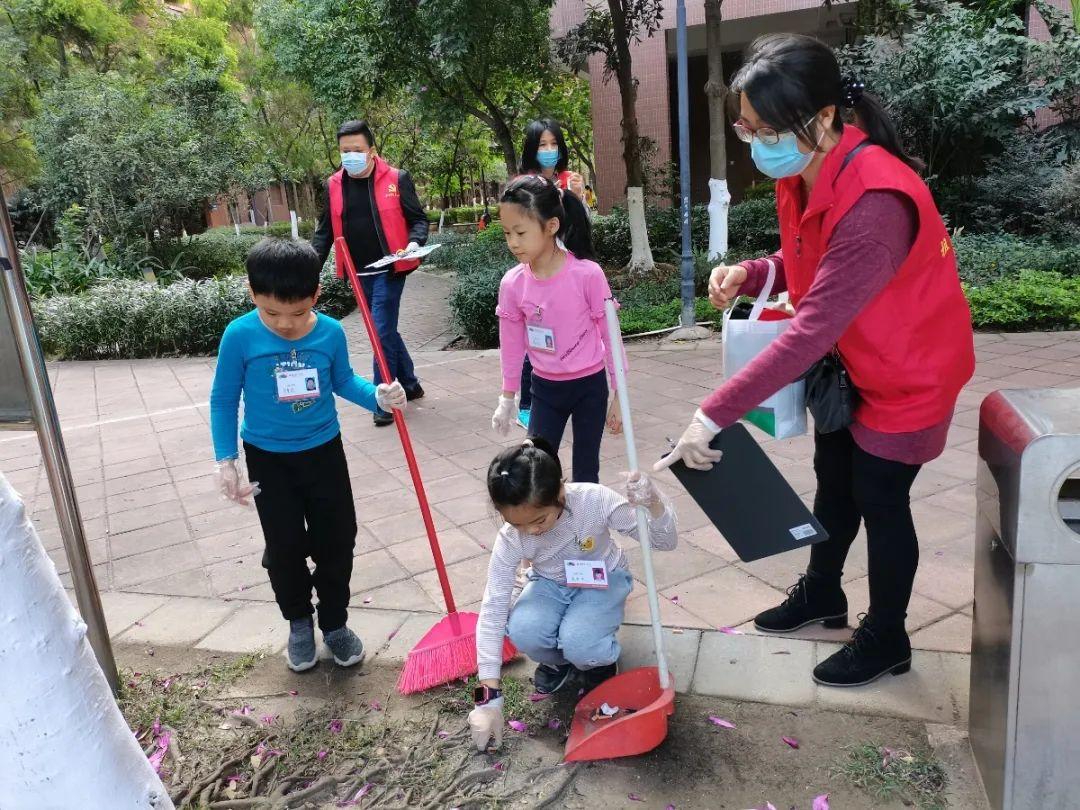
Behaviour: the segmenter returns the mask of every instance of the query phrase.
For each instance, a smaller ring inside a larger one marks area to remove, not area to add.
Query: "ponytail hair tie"
[[[509,474],[507,470],[501,470],[499,474],[501,475],[499,476],[507,476],[507,478]]]
[[[522,447],[530,447],[530,448],[535,446],[531,438],[526,438],[522,443]]]
[[[847,108],[854,108],[862,100],[865,89],[865,83],[851,75],[842,79],[843,106]]]

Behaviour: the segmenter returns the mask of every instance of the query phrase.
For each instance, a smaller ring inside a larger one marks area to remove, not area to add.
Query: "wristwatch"
[[[474,702],[476,706],[482,706],[501,696],[501,689],[484,685],[480,685],[474,688]]]

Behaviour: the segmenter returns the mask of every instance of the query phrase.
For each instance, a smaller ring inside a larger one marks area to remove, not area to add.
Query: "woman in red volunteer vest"
[[[879,102],[856,80],[843,80],[832,50],[812,37],[776,34],[757,41],[731,86],[741,108],[735,128],[760,171],[775,178],[782,250],[770,257],[796,311],[789,328],[760,355],[705,400],[673,452],[658,467],[680,458],[693,467],[706,470],[719,456],[707,446],[716,433],[793,380],[836,347],[858,395],[853,424],[827,434],[816,431],[814,465],[818,485],[813,512],[829,534],[829,540],[812,546],[808,570],[789,590],[786,602],[755,617],[758,630],[782,634],[819,621],[830,627],[847,627],[848,605],[841,585],[845,558],[863,522],[867,534],[870,608],[846,646],[814,668],[814,681],[828,686],[855,686],[910,669],[911,650],[904,623],[920,552],[910,506],[910,489],[922,465],[942,454],[959,392],[973,374],[975,362],[970,313],[961,288],[952,244],[929,190],[917,173],[922,166],[903,151],[895,130]],[[768,259],[713,269],[709,296],[716,308],[724,309],[738,295],[760,293],[768,271]]]
[[[562,190],[571,192],[571,197],[564,197],[564,208],[575,243],[567,245],[578,257],[593,260],[591,241],[591,228],[588,211],[581,199],[584,192],[584,181],[580,174],[569,170],[569,153],[560,124],[552,119],[540,119],[530,122],[526,129],[520,165],[520,174],[539,174],[556,183]],[[531,415],[532,393],[531,389],[532,367],[527,356],[523,364],[517,423],[528,431]],[[582,252],[578,246],[588,243],[588,253]]]
[[[337,134],[343,167],[328,180],[325,208],[311,243],[324,263],[337,237],[344,236],[358,273],[364,273],[367,265],[393,253],[403,253],[424,244],[429,232],[428,221],[409,174],[388,164],[377,154],[374,134],[366,122],[356,120],[343,123]],[[424,392],[415,373],[413,362],[398,330],[400,303],[407,274],[419,266],[419,260],[395,262],[385,273],[361,277],[362,288],[369,304],[390,372],[404,387],[410,401],[424,397]],[[379,409],[373,415],[375,426],[385,426],[393,423],[392,415]],[[375,384],[383,382],[377,363],[373,363]],[[341,263],[337,267],[338,278],[344,277]]]

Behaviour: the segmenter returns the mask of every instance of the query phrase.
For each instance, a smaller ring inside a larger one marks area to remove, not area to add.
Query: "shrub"
[[[468,339],[477,346],[488,347],[498,345],[498,320],[495,310],[497,304],[499,283],[506,271],[515,265],[516,261],[507,248],[504,239],[492,237],[483,238],[471,237],[464,243],[455,247],[446,268],[456,271],[457,277],[450,296],[449,305],[456,322]]]
[[[631,255],[631,240],[628,215],[624,209],[614,208],[610,214],[593,216],[592,225],[592,236],[599,264],[609,270],[619,269],[629,263]]]
[[[196,280],[222,277],[244,272],[244,264],[248,251],[265,236],[261,229],[242,231],[238,237],[232,229],[217,228],[170,245],[162,251],[165,257],[170,257],[178,251],[183,251],[190,269],[185,275]]]
[[[759,199],[748,200],[733,206],[729,210],[729,256],[740,253],[740,258],[770,254],[780,248],[780,234],[774,198],[764,197]]]
[[[133,280],[113,280],[97,285],[81,294],[58,296],[34,302],[33,309],[40,340],[46,353],[59,359],[111,359],[210,354],[215,352],[224,329],[231,320],[252,308],[243,276],[233,276],[197,281],[185,279],[168,286]],[[340,319],[355,306],[347,286],[332,276],[332,269],[324,269],[322,278],[323,294],[317,309]]]
[[[953,239],[962,280],[970,285],[979,286],[989,284],[999,280],[1018,276],[1022,270],[1047,271],[1057,271],[1066,276],[1080,276],[1080,243],[1057,243],[1044,239],[1028,239],[1006,234],[983,235],[979,234],[963,234]]]
[[[483,205],[471,205],[469,206],[461,206],[445,209],[445,215],[442,219],[444,225],[464,223],[477,223],[484,211]],[[430,223],[438,224],[442,213],[442,209],[432,209],[425,212]],[[498,205],[492,205],[487,208],[492,218],[497,220],[499,216]]]
[[[977,328],[1005,331],[1071,329],[1080,328],[1080,277],[1068,278],[1059,273],[1047,271],[1022,271],[1016,278],[1005,278],[982,287],[967,287],[966,291],[972,311],[973,323]]]
[[[624,334],[631,335],[672,328],[679,325],[682,308],[681,301],[676,298],[666,303],[633,307],[623,306],[619,312],[620,329]],[[695,298],[695,315],[697,321],[720,321],[720,315],[709,303],[706,298]]]

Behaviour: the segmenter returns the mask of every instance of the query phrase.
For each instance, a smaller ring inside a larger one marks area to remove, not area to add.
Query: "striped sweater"
[[[610,534],[610,530],[638,539],[635,508],[620,494],[602,485],[589,483],[567,483],[565,487],[566,507],[553,529],[539,536],[523,535],[507,523],[500,530],[491,555],[486,586],[477,627],[477,655],[480,680],[500,678],[502,661],[501,654],[515,583],[516,571],[522,560],[531,560],[533,574],[565,585],[564,561],[570,559],[603,560],[609,572],[629,567],[624,552]],[[675,549],[678,540],[674,509],[665,498],[665,512],[659,519],[649,518],[649,531],[652,547],[663,550]]]

